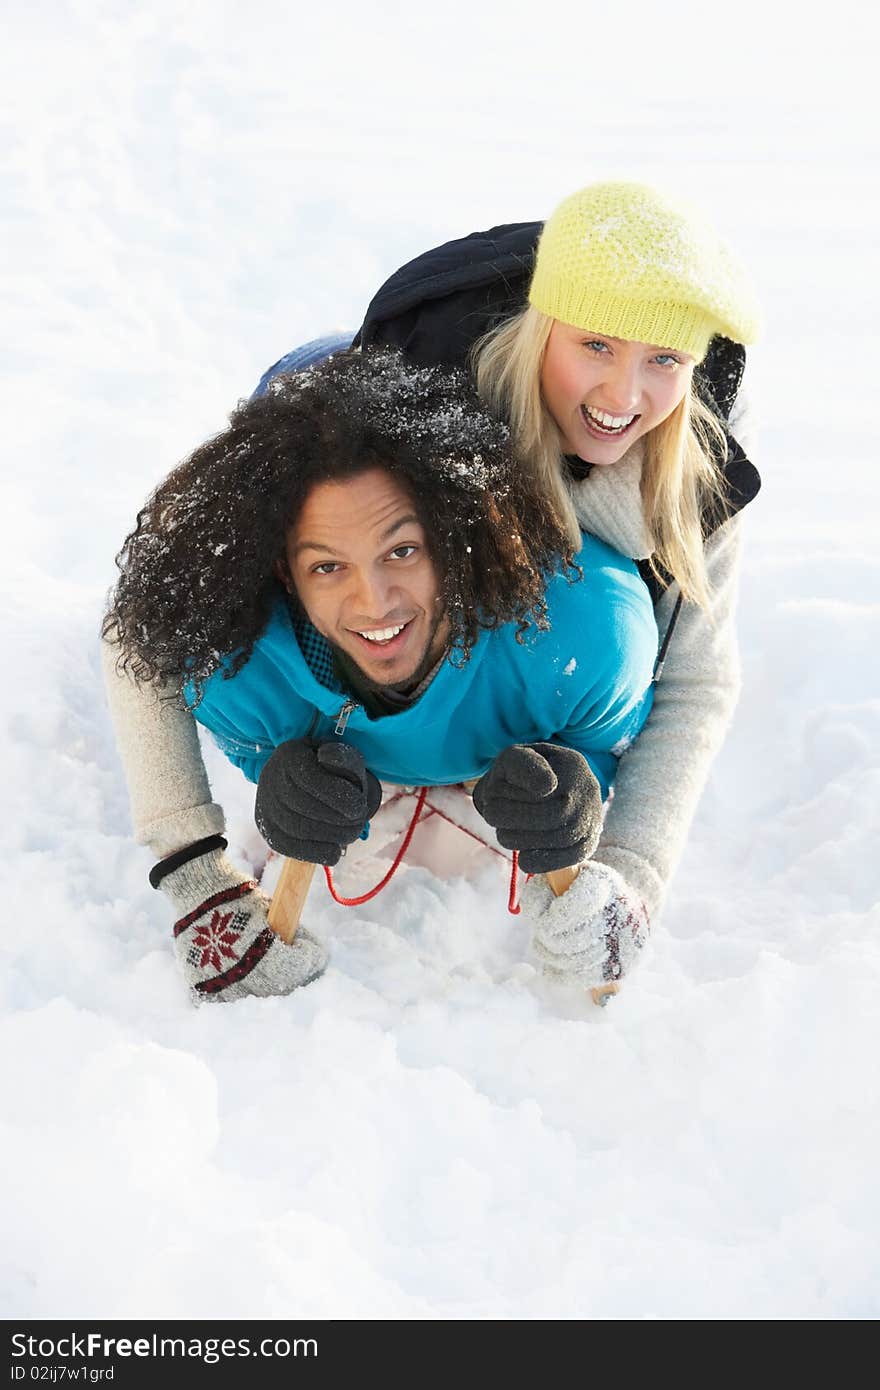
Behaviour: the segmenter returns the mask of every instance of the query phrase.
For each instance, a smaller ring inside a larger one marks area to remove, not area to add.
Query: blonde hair
[[[646,435],[641,484],[643,514],[656,548],[649,562],[654,574],[665,582],[670,575],[679,584],[683,597],[708,609],[710,599],[700,518],[705,504],[725,514],[726,483],[716,459],[726,457],[726,439],[719,421],[698,395],[694,384],[670,416]],[[580,546],[580,530],[566,476],[561,434],[545,403],[541,390],[542,361],[554,320],[530,305],[477,340],[470,353],[479,395],[494,412],[509,423],[517,455],[533,469],[551,497],[574,544]]]

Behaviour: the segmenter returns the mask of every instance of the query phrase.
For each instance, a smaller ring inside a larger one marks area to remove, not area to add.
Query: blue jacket
[[[408,709],[372,720],[331,678],[318,679],[314,648],[325,643],[310,627],[308,644],[298,640],[286,599],[280,598],[246,665],[229,680],[220,669],[208,682],[194,715],[213,735],[222,750],[254,783],[273,750],[286,740],[307,736],[323,740],[339,736],[362,751],[367,767],[381,780],[404,785],[453,784],[482,776],[498,753],[512,744],[552,740],[577,749],[587,757],[606,797],[615,774],[617,757],[638,733],[650,712],[657,632],[651,599],[634,563],[591,536],[585,536],[578,558],[584,578],[572,582],[560,573],[551,578],[546,589],[550,631],[529,630],[518,643],[515,623],[481,634],[465,666],[457,667],[447,658],[422,696]]]

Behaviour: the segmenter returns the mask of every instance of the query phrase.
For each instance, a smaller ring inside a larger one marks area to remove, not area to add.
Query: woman
[[[501,228],[442,248],[400,270],[374,298],[357,340],[364,346],[397,344],[417,362],[471,362],[481,396],[508,420],[525,466],[536,470],[566,516],[572,535],[578,523],[640,564],[655,600],[665,666],[648,723],[620,761],[614,794],[598,846],[570,892],[553,902],[542,880],[531,882],[532,914],[544,917],[542,958],[554,974],[576,974],[589,940],[605,940],[609,924],[657,917],[696,805],[735,704],[738,678],[733,626],[741,509],[758,491],[757,473],[722,424],[737,396],[744,358],[740,344],[755,338],[759,318],[746,276],[707,226],[653,190],[632,184],[596,184],[565,200],[546,223],[533,261],[536,225]],[[223,809],[212,803],[191,715],[147,697],[116,671],[114,650],[107,647],[108,687],[128,782],[137,837],[168,864],[187,847],[223,831]],[[242,980],[241,992],[278,992],[298,982],[261,983],[258,991]],[[190,863],[161,879],[173,902],[176,874],[190,870]],[[245,900],[256,924],[265,920],[259,898]],[[196,891],[210,890],[209,874]]]

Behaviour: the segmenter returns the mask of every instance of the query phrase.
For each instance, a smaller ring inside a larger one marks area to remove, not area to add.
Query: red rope
[[[327,885],[331,895],[336,902],[345,906],[358,906],[374,898],[391,880],[405,856],[411,842],[427,797],[428,787],[422,787],[419,791],[415,810],[402,843],[388,872],[371,890],[357,897],[347,898],[337,894],[329,865],[323,865]],[[520,915],[518,879],[519,861],[518,851],[514,850],[512,856],[510,884],[508,900],[508,912],[513,915]],[[438,808],[430,804],[428,819],[434,813],[502,858],[500,851],[491,846],[478,835],[461,825]],[[407,794],[399,792],[388,801],[387,806]]]
[[[508,901],[508,910],[511,915],[520,915],[521,909],[518,899],[519,895],[518,890],[518,876],[519,858],[518,851],[514,850],[512,856],[512,863],[509,896]]]
[[[342,897],[335,891],[330,866],[324,865],[324,871],[329,891],[336,902],[345,906],[353,906],[360,905],[374,898],[390,881],[403,859],[412,839],[427,795],[427,786],[420,789],[414,814],[401,846],[388,872],[374,888],[362,895],[351,898]]]
[[[508,856],[487,842],[480,836],[458,822],[428,801],[428,812],[424,819],[425,823],[433,815],[437,815],[443,820],[474,840],[488,850],[506,861]]]

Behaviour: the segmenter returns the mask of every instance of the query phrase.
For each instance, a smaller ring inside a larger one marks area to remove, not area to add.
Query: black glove
[[[320,743],[307,739],[296,739],[278,746],[265,764],[258,783],[254,820],[271,848],[288,857],[332,866],[339,862],[343,848],[357,839],[382,802],[382,792],[378,781],[366,768],[362,755],[356,748],[338,741]]]
[[[498,755],[487,773],[477,782],[473,794],[474,805],[487,822],[495,828],[500,845],[519,851],[521,868],[527,873],[544,873],[578,863],[592,854],[601,833],[602,801],[599,785],[583,754],[558,744],[542,742],[529,745],[515,744]]]

